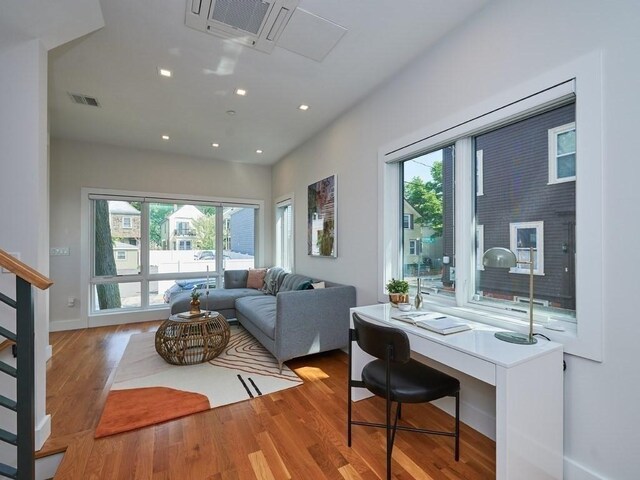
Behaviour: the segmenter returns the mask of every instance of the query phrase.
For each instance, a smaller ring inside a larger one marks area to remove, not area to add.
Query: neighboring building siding
[[[484,249],[498,246],[510,248],[510,223],[544,221],[544,276],[536,275],[534,298],[550,300],[554,305],[575,310],[574,254],[575,250],[575,181],[548,185],[548,129],[575,121],[575,106],[571,104],[476,137],[476,150],[482,150],[484,162],[484,195],[477,197],[476,219],[478,224],[484,225]],[[528,275],[511,273],[496,269],[486,269],[480,276],[479,289],[507,296],[516,295],[528,297]]]
[[[255,212],[253,208],[243,208],[232,214],[229,221],[230,249],[234,252],[251,255],[255,255],[255,238],[254,234]]]

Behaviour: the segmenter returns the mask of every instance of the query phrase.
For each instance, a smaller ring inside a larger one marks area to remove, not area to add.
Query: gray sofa
[[[258,340],[278,360],[281,369],[284,361],[306,355],[341,348],[348,344],[349,308],[356,306],[356,292],[354,287],[325,281],[325,288],[300,290],[309,282],[318,282],[307,276],[289,273],[283,276],[279,285],[275,288],[276,295],[268,294],[263,291],[246,287],[248,274],[248,270],[226,270],[224,274],[224,288],[211,290],[208,298],[204,295],[200,297],[202,308],[218,311],[228,319],[233,317]],[[189,310],[190,292],[185,292],[171,298],[171,314]]]

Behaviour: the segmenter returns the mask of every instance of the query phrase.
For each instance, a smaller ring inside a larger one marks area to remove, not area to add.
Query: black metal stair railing
[[[0,249],[0,264],[16,275],[16,296],[15,301],[0,291],[0,301],[16,311],[15,333],[4,327],[0,327],[0,336],[16,343],[16,368],[0,360],[0,373],[16,378],[16,400],[0,395],[0,407],[17,413],[16,434],[0,428],[0,441],[17,447],[17,468],[0,462],[0,475],[11,479],[30,480],[35,479],[35,416],[34,405],[35,401],[34,320],[34,301],[33,286],[43,289],[49,288],[51,281],[26,265],[12,258],[5,252]]]

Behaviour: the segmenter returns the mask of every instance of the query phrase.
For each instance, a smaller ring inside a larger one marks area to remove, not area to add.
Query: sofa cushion
[[[248,271],[247,284],[247,288],[262,289],[264,285],[264,280],[267,270],[266,268],[262,268],[254,269],[250,268]]]
[[[275,339],[276,307],[276,297],[268,295],[253,296],[238,298],[236,302],[236,312],[247,318],[250,322],[271,339]]]
[[[248,270],[224,270],[224,288],[229,289],[246,288],[247,284]]]
[[[310,278],[302,275],[296,274],[288,274],[284,279],[278,291],[280,292],[284,291],[288,291],[299,290],[301,285],[312,282]]]
[[[287,276],[287,272],[283,268],[279,267],[273,267],[267,270],[264,281],[264,286],[262,290],[264,292],[271,295],[276,295],[284,278]]]

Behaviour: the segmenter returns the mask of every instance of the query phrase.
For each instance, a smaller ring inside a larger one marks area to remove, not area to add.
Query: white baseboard
[[[35,432],[35,447],[36,451],[40,450],[51,433],[51,415],[47,414],[43,418],[36,427]]]
[[[49,323],[49,331],[53,332],[82,329],[87,328],[87,322],[82,319],[70,319],[68,320],[51,320]]]
[[[88,320],[88,328],[98,327],[119,325],[150,321],[165,320],[170,316],[169,307],[164,308],[135,312],[122,312],[108,313],[90,316]]]

